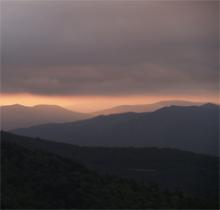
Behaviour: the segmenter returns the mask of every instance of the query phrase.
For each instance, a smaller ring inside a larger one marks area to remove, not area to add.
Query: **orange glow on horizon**
[[[0,99],[0,105],[6,105],[19,104],[27,106],[32,106],[40,104],[54,105],[58,105],[74,111],[87,112],[92,112],[109,108],[116,106],[123,105],[128,105],[147,104],[154,103],[159,101],[170,100],[180,100],[198,102],[210,102],[219,104],[219,98],[215,96],[204,97],[186,96],[145,96],[141,95],[127,96],[45,96],[41,95],[23,94],[0,94],[1,101]]]

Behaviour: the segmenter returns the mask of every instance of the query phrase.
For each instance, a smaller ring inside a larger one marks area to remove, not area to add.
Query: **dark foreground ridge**
[[[164,189],[155,184],[147,185],[133,180],[111,175],[106,175],[94,172],[94,170],[88,169],[75,161],[82,153],[80,162],[86,162],[89,166],[88,159],[97,152],[97,158],[104,157],[102,153],[107,151],[108,148],[86,148],[73,146],[13,135],[5,132],[1,132],[1,141],[2,151],[1,155],[2,165],[1,169],[2,179],[2,191],[1,195],[2,205],[2,209],[44,209],[48,208],[52,209],[69,208],[99,208],[103,209],[116,208],[128,208],[133,209],[142,208],[197,209],[218,209],[218,194],[214,192],[219,183],[209,183],[214,193],[210,196],[198,196],[178,190],[170,190]],[[183,157],[182,161],[186,160],[187,155],[193,157],[193,155],[203,158],[203,162],[208,161],[209,165],[209,171],[202,172],[204,177],[211,170],[218,177],[217,170],[213,169],[214,163],[218,158],[196,155],[192,153],[186,153]],[[129,156],[124,153],[133,149],[111,148],[104,161],[109,161],[110,155],[113,159],[113,154],[122,153],[122,159]],[[137,158],[141,164],[146,161],[150,163],[146,156],[139,156]],[[158,162],[154,162],[157,158],[155,157],[151,166],[157,167]],[[130,160],[127,160],[127,165],[133,159],[132,155]],[[176,151],[176,154],[180,153],[184,154],[186,152]],[[186,167],[184,176],[188,176]],[[74,155],[71,158],[70,149]],[[173,173],[173,178],[179,175]],[[50,152],[54,150],[54,155]],[[148,148],[149,152],[153,149]],[[178,157],[179,165],[181,162]],[[154,152],[150,153],[152,157]],[[166,150],[162,150],[165,154]],[[97,162],[93,159],[93,163]],[[79,151],[77,156],[77,150]],[[171,150],[167,150],[172,153]],[[64,155],[65,151],[67,155]],[[113,160],[112,164],[115,164]]]

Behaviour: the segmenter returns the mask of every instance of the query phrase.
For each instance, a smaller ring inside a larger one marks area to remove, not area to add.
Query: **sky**
[[[181,99],[195,101],[202,101],[219,102],[219,68],[218,64],[219,48],[219,22],[218,17],[219,1],[105,1],[39,1],[35,0],[19,1],[9,1],[3,0],[1,10],[1,52],[2,56],[1,79],[1,99],[0,104],[9,104],[20,103],[25,105],[46,104],[55,104],[60,105],[83,112],[93,111],[122,104],[141,104],[172,99]]]

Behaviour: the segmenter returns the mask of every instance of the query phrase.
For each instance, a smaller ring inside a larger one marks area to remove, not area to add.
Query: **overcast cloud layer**
[[[168,94],[217,94],[218,88],[218,37],[218,1],[173,1],[169,2],[149,1],[108,1],[79,2],[75,1],[5,1],[1,4],[3,12],[1,16],[2,26],[2,69],[3,77],[2,84],[4,93],[29,93],[49,95],[118,95],[141,94],[159,95]]]

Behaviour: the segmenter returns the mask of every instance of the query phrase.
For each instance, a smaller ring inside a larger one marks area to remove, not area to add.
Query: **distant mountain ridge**
[[[0,108],[2,119],[0,125],[2,129],[7,130],[33,126],[36,125],[51,123],[57,123],[72,122],[82,120],[101,115],[107,115],[120,113],[133,112],[141,113],[142,112],[151,112],[166,106],[175,105],[181,105],[183,106],[198,105],[202,103],[198,103],[186,101],[177,100],[175,101],[161,101],[156,103],[143,105],[123,105],[109,109],[105,110],[98,111],[90,114],[77,112],[55,105],[47,105],[41,104],[33,106],[26,106],[18,104],[0,106]]]
[[[88,146],[135,146],[140,147],[145,146],[150,147],[154,146],[159,147],[166,147],[173,148],[205,154],[218,155],[218,135],[219,123],[218,119],[219,113],[219,105],[214,105],[207,104],[200,106],[191,106],[185,107],[175,106],[165,107],[154,112],[146,113],[131,113],[117,114],[106,116],[100,116],[90,119],[71,123],[51,124],[35,126],[25,129],[18,129],[13,131],[14,133],[33,137],[39,137],[52,140],[74,144]]]
[[[0,107],[1,113],[1,128],[7,130],[19,128],[24,127],[29,127],[35,125],[47,123],[57,123],[74,121],[88,118],[89,115],[81,113],[71,111],[59,106],[55,105],[44,105],[28,106],[24,106],[19,104],[15,104],[13,105],[2,106]]]
[[[168,100],[166,101],[161,101],[149,104],[130,105],[124,105],[118,106],[103,110],[92,113],[93,116],[102,115],[107,115],[120,113],[133,112],[139,113],[146,112],[150,112],[155,111],[166,106],[176,105],[181,106],[188,106],[197,105],[201,105],[204,103],[200,102],[195,102],[179,100]]]

